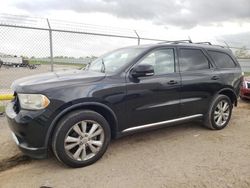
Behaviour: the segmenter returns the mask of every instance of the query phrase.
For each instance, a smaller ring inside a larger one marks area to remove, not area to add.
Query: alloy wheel
[[[216,107],[214,111],[214,120],[217,125],[218,126],[222,127],[227,121],[229,117],[230,113],[230,106],[228,102],[229,101],[223,100],[219,102]]]
[[[103,145],[105,134],[104,136],[104,131],[101,125],[94,121],[90,120],[86,120],[79,122],[72,126],[69,130],[65,137],[64,142],[64,148],[67,154],[71,159],[79,161],[85,161],[93,157],[99,152]]]

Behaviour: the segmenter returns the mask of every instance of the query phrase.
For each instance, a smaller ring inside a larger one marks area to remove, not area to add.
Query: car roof
[[[132,46],[133,48],[137,48],[152,49],[159,47],[173,47],[196,48],[202,48],[208,50],[220,51],[222,52],[231,53],[231,50],[222,46],[217,45],[207,44],[201,43],[203,44],[196,43],[178,42],[165,42],[167,43],[162,42],[164,43],[150,44],[140,45],[136,46]]]

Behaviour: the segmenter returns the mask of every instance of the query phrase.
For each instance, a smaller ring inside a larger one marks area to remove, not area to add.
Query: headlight
[[[50,101],[49,100],[46,96],[39,94],[18,94],[18,98],[20,103],[20,105],[22,109],[35,110],[40,110],[45,108],[49,105]]]

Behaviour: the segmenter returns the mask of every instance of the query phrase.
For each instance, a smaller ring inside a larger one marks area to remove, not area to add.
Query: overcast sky
[[[41,17],[79,22],[91,24],[102,25],[138,30],[143,35],[156,38],[163,38],[168,40],[175,39],[183,39],[189,36],[195,41],[209,40],[213,42],[220,42],[224,40],[235,46],[250,46],[250,0],[218,0],[214,1],[210,0],[28,0],[9,0],[1,2],[0,13],[17,14]]]

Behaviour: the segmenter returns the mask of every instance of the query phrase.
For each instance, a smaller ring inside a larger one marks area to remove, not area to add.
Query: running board
[[[196,115],[188,116],[180,118],[170,120],[154,123],[142,125],[134,127],[129,128],[122,131],[124,133],[137,130],[148,128],[160,125],[167,124],[175,123],[183,121],[197,118],[202,117],[204,116],[202,114],[198,114]]]

